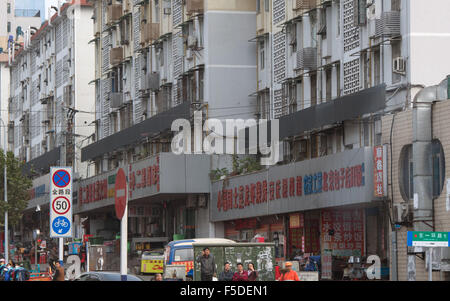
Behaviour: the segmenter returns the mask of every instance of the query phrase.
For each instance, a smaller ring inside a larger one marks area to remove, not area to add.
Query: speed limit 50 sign
[[[72,168],[68,167],[52,167],[50,177],[50,231],[50,236],[53,238],[72,237]]]

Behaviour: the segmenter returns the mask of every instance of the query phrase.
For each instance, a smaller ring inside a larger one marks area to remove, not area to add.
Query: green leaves
[[[29,191],[32,186],[32,180],[22,174],[22,170],[23,162],[20,162],[11,151],[7,153],[7,187],[8,203],[5,202],[4,195],[4,176],[5,156],[3,150],[0,150],[0,220],[4,225],[4,215],[7,210],[8,212],[8,221],[10,225],[15,225],[20,221],[23,212],[27,207],[30,196],[29,195]]]

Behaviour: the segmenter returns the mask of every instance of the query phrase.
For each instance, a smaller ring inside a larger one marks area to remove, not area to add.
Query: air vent
[[[295,69],[306,69],[313,70],[317,68],[317,48],[313,47],[306,47],[308,48],[304,48],[297,51],[297,68]]]
[[[390,12],[384,12],[381,17],[381,18],[376,20],[376,36],[385,36],[389,37],[398,36],[401,34],[400,29],[400,12],[396,11],[392,11]]]

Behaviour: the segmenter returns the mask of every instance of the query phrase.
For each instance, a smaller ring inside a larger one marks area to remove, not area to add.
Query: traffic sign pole
[[[432,281],[432,254],[433,249],[431,246],[429,249],[429,281]]]
[[[127,281],[127,254],[128,250],[127,245],[128,240],[127,236],[128,228],[128,181],[124,171],[121,167],[117,173],[116,177],[115,190],[115,206],[116,214],[117,218],[121,220],[121,236],[120,247],[121,251],[120,260],[120,265],[121,281]]]
[[[127,204],[126,203],[124,215],[121,221],[121,265],[120,269],[121,273],[121,280],[123,281],[127,281],[127,245],[128,237],[127,239],[128,225],[128,204]],[[128,203],[128,193],[126,198]]]

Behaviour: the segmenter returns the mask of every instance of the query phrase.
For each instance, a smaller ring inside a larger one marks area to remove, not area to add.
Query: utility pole
[[[7,186],[7,138],[7,128],[5,123],[1,117],[0,119],[4,129],[4,154],[5,158],[4,171],[4,198],[6,203],[8,203]],[[9,233],[8,226],[8,212],[6,209],[5,214],[5,236],[4,234],[5,239],[4,243],[5,253],[5,262],[8,263],[9,259],[9,246],[8,231]]]

